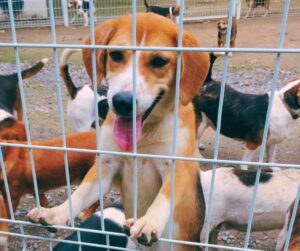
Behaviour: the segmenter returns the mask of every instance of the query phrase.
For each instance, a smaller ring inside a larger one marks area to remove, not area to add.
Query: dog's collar
[[[293,110],[283,99],[282,101],[285,107],[290,114],[293,120],[294,119],[295,120],[299,118],[299,115],[293,111]]]
[[[170,19],[173,20],[173,9],[172,11],[173,7],[172,6],[170,7],[169,8]]]

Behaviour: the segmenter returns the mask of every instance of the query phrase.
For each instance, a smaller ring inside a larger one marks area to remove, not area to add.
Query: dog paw
[[[124,224],[124,232],[129,236],[136,239],[141,244],[146,246],[150,246],[154,243],[158,241],[159,238],[157,230],[144,218],[139,218],[135,223],[133,219],[128,219]]]
[[[42,208],[39,209],[37,208],[32,209],[27,215],[27,216],[31,222],[38,223],[45,226],[50,226],[50,227],[47,227],[47,230],[51,232],[56,232],[57,230],[50,225],[65,225],[67,221],[63,221],[57,216],[60,215],[56,213],[52,210],[54,209],[40,207]]]

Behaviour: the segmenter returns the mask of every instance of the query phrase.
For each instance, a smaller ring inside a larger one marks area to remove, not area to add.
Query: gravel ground
[[[30,79],[24,81],[25,85],[26,101],[28,109],[28,117],[30,125],[30,130],[32,139],[41,139],[56,136],[60,134],[60,126],[58,113],[57,96],[55,86],[57,82],[55,74],[55,69],[53,65],[49,65],[42,70],[38,75]],[[273,71],[267,68],[260,67],[251,69],[237,70],[228,73],[228,84],[241,91],[249,93],[263,93],[270,90]],[[268,250],[274,250],[274,244],[278,231],[270,231],[253,234],[250,247],[257,249]],[[245,233],[224,230],[219,234],[219,242],[226,245],[235,246],[242,246]],[[22,220],[26,220],[25,216],[29,210],[35,206],[34,200],[31,195],[24,196],[16,213],[16,219]],[[72,66],[71,71],[71,75],[78,86],[89,82],[89,81],[82,66]],[[51,205],[57,205],[64,201],[66,197],[66,189],[62,188],[51,191],[47,193]],[[277,87],[281,87],[288,81],[300,75],[300,72],[280,71],[278,76]],[[49,242],[32,240],[27,240],[27,250],[49,250]],[[41,236],[49,237],[48,232],[41,228],[25,226],[25,233]],[[22,240],[19,238],[9,237],[9,250],[21,250]],[[2,64],[0,70],[0,74],[7,74],[15,71],[15,65],[11,64]],[[119,192],[112,192],[105,200],[105,204],[109,204],[119,199]],[[65,87],[63,87],[63,100],[64,112],[66,109],[67,95]],[[220,80],[222,75],[221,70],[215,70],[215,78]],[[19,232],[19,226],[11,224],[10,229],[13,232]],[[66,114],[64,114],[67,132],[71,132],[69,122],[67,121]],[[60,230],[54,237],[60,237],[64,236],[68,233]],[[28,67],[29,63],[23,62],[21,65],[22,69]],[[221,69],[221,59],[216,65],[216,69]]]

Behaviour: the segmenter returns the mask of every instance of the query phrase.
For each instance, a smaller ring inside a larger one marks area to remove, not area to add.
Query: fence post
[[[61,5],[62,9],[64,23],[64,26],[67,27],[69,26],[68,15],[68,13],[67,0],[62,0],[61,3],[62,7]]]
[[[242,1],[240,0],[236,0],[235,7],[235,16],[237,20],[239,20],[241,15],[241,11]]]

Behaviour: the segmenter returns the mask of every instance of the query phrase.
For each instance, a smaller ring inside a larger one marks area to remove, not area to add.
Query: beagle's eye
[[[113,51],[109,53],[109,54],[111,58],[114,62],[122,62],[124,58],[124,56],[122,52],[120,51]]]
[[[165,65],[169,63],[169,61],[165,59],[161,58],[163,57],[155,56],[157,57],[152,58],[150,62],[150,66],[153,68],[161,68],[165,66]]]

